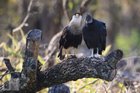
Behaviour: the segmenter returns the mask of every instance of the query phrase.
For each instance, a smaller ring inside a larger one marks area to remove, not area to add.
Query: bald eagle
[[[80,45],[82,41],[82,31],[83,23],[82,19],[83,21],[82,16],[80,13],[77,13],[73,15],[71,20],[68,25],[64,28],[59,42],[59,52],[58,56],[60,59],[60,60],[64,59],[65,55],[62,54],[63,48],[66,49],[71,48],[69,47],[78,48],[79,44]]]
[[[107,34],[106,27],[105,23],[97,20],[93,18],[92,17],[92,16],[88,14],[86,17],[86,21],[85,19],[86,22],[85,27],[84,25],[82,32],[83,30],[83,37],[86,44],[88,48],[92,50],[92,52],[91,57],[95,56],[96,57],[100,57],[102,53],[103,49],[104,51],[106,47],[106,38]]]

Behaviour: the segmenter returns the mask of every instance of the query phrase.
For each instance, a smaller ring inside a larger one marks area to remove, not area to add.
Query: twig
[[[66,19],[70,20],[70,16],[69,16],[67,7],[68,3],[69,0],[63,0],[63,5],[64,15],[68,18]]]
[[[105,92],[105,93],[109,93],[108,92],[106,88],[104,83],[102,86],[104,88]]]
[[[80,11],[82,15],[84,12],[85,12],[88,5],[91,1],[92,0],[83,0],[83,1],[80,6]]]
[[[0,72],[2,72],[6,71],[6,68],[0,68]]]
[[[8,69],[8,70],[10,73],[15,71],[11,64],[9,59],[4,58],[3,61],[4,61],[6,66]]]
[[[83,0],[83,2],[82,2],[80,7],[87,7],[87,5],[92,1],[90,0]]]
[[[52,53],[53,55],[55,51],[58,47],[59,46],[55,44],[58,44],[60,36],[61,36],[62,32],[61,30],[60,32],[55,35],[51,40],[47,49],[48,54],[47,55],[45,58],[45,59],[47,62],[52,55]]]
[[[0,80],[2,80],[5,75],[10,74],[8,73],[9,71],[7,69],[3,75],[1,75]]]
[[[34,0],[30,0],[30,2],[27,10],[27,14],[24,19],[22,23],[17,27],[13,29],[13,32],[16,32],[22,29],[22,28],[26,23],[26,22],[31,14],[30,12],[33,1]]]
[[[85,85],[81,87],[77,90],[77,92],[89,85],[96,83],[99,79],[96,80]]]

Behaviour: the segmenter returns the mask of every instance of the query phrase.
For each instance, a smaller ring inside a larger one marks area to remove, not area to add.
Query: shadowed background
[[[30,14],[22,29],[22,31],[17,31],[13,33],[12,30],[20,25],[28,14],[28,7],[30,3],[30,0],[0,0],[0,48],[1,54],[0,52],[1,57],[9,57],[10,59],[15,61],[15,63],[13,63],[16,67],[20,67],[18,63],[20,61],[15,59],[20,57],[22,62],[22,58],[24,51],[20,51],[25,48],[24,43],[25,43],[25,39],[23,39],[24,35],[25,34],[30,30],[34,28],[41,29],[43,32],[43,38],[41,44],[41,48],[40,55],[42,56],[46,56],[44,51],[47,47],[51,39],[54,35],[62,30],[67,24],[72,15],[73,14],[78,11],[83,0],[33,0],[32,5],[30,8]],[[93,17],[106,23],[108,36],[107,37],[107,46],[111,45],[110,51],[118,48],[123,50],[124,54],[127,60],[126,61],[122,60],[123,64],[128,63],[128,59],[129,59],[129,64],[132,63],[134,64],[128,65],[125,68],[127,71],[129,66],[129,71],[130,73],[130,69],[138,68],[138,62],[140,65],[139,59],[140,51],[140,8],[139,3],[140,5],[140,0],[89,0],[88,6],[86,7],[86,11],[92,13]],[[83,43],[79,50],[80,53],[84,53],[88,55],[91,53],[87,53],[88,49],[86,47]],[[75,84],[75,88],[71,88],[72,91],[76,91],[73,89],[79,89],[79,88],[78,84],[73,83],[71,84]],[[83,78],[82,82],[83,85],[92,80],[86,81]],[[90,93],[88,88],[87,87],[87,92],[85,88],[84,93]],[[20,46],[24,46],[21,50]],[[137,70],[133,72],[139,72],[139,70]],[[67,11],[64,10],[64,6]],[[0,65],[1,68],[4,65]],[[97,83],[102,82],[101,80]],[[67,12],[67,16],[65,12]],[[4,44],[6,45],[8,46],[4,46]],[[128,56],[129,58],[127,59]]]

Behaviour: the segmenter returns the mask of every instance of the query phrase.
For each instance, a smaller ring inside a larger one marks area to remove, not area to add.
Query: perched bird
[[[78,48],[79,44],[80,45],[82,41],[82,29],[84,25],[83,26],[83,22],[82,15],[79,13],[77,13],[73,15],[71,21],[69,23],[64,29],[62,33],[62,35],[59,42],[59,48],[60,52],[59,52],[58,56],[60,59],[60,60],[64,59],[65,55],[62,54],[63,50],[63,48],[66,49],[71,48],[69,47]],[[75,53],[74,54],[75,56]]]
[[[83,37],[86,44],[89,50],[90,48],[92,51],[91,57],[95,56],[96,57],[100,57],[102,53],[103,49],[104,51],[106,47],[106,38],[107,34],[106,27],[105,23],[97,20],[93,18],[92,17],[92,16],[88,14],[87,16],[86,14],[86,17],[85,21],[86,21],[85,27],[84,25],[82,32],[83,30]]]

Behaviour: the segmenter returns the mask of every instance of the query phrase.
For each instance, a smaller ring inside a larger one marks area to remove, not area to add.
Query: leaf
[[[78,89],[78,91],[79,91],[89,85],[94,84],[100,79],[97,79],[95,80],[94,81],[87,84]]]
[[[20,31],[22,38],[23,43],[25,44],[26,42],[26,37],[22,29]]]
[[[111,48],[111,45],[108,45],[105,50],[105,51],[102,52],[102,55],[105,56],[108,54]]]
[[[12,44],[15,46],[17,46],[18,42],[14,37],[9,34],[8,33],[8,37],[12,40]]]
[[[71,10],[72,10],[74,6],[72,2],[70,2],[69,1],[68,6],[70,9]]]
[[[43,58],[39,55],[38,58],[39,62],[43,65],[45,64],[45,62]]]

